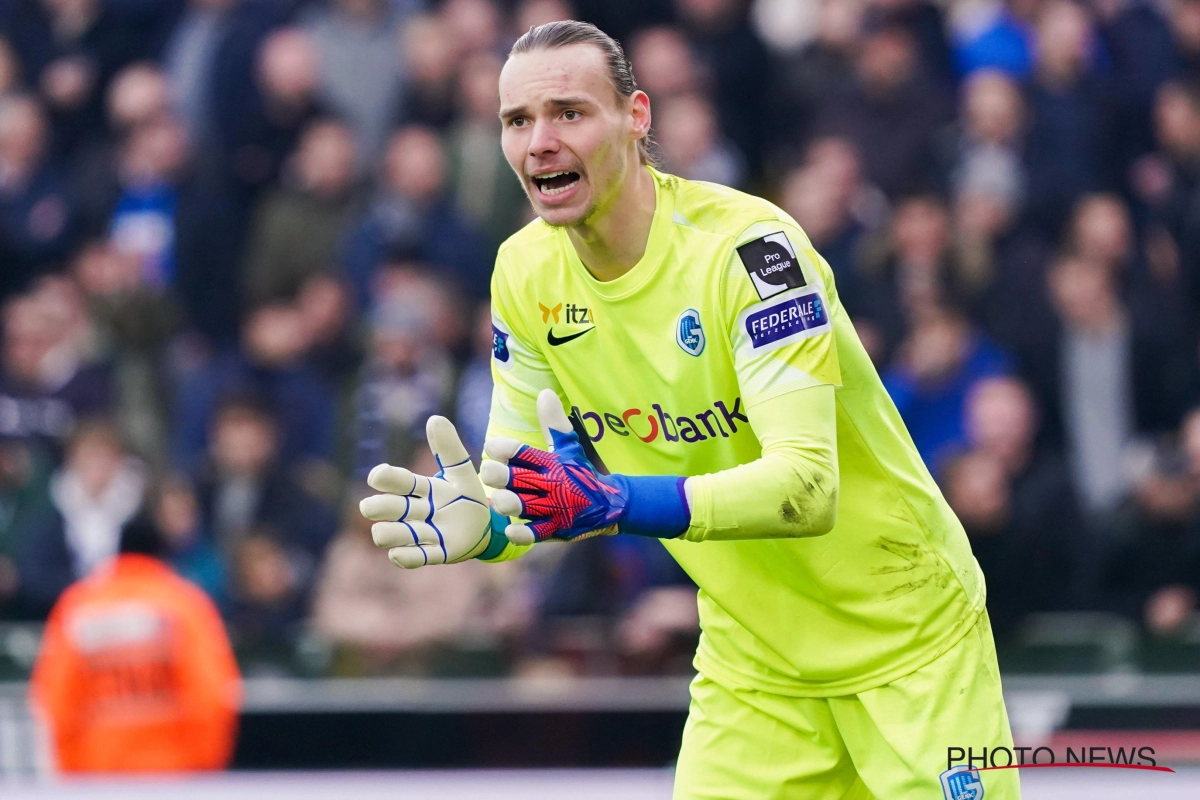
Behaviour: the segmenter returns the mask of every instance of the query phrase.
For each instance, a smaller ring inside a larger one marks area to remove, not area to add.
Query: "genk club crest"
[[[945,800],[981,800],[984,796],[984,788],[977,769],[961,764],[953,767],[940,774],[940,781],[943,788]]]
[[[676,332],[676,342],[682,350],[692,356],[699,356],[704,349],[706,340],[704,332],[702,328],[698,311],[690,308],[681,313],[677,321]]]

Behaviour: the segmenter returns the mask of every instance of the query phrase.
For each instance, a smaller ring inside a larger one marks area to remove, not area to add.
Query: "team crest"
[[[984,788],[979,775],[978,769],[961,764],[948,769],[939,776],[944,793],[945,800],[981,800],[984,796]]]
[[[676,329],[676,340],[679,347],[691,356],[698,356],[702,353],[706,341],[699,314],[695,309],[687,309],[678,318]]]

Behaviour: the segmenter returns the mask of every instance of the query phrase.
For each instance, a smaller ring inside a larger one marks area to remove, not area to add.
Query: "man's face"
[[[639,165],[634,140],[649,127],[649,104],[642,92],[629,99],[619,97],[610,80],[602,51],[596,46],[582,44],[521,54],[510,59],[504,67],[499,82],[503,128],[502,145],[507,160],[521,180],[536,213],[551,226],[577,225],[615,199],[629,170]]]

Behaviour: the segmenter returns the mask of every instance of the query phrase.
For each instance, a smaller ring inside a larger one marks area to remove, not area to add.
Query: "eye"
[[[527,120],[523,117],[514,117],[509,121],[509,125],[513,127],[523,127]]]
[[[574,121],[578,119],[582,116],[580,112],[576,110],[569,109],[563,112],[562,116],[565,121]]]

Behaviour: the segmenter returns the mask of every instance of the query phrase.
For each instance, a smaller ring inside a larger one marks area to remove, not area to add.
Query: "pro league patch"
[[[767,235],[738,247],[737,252],[753,283],[760,299],[766,299],[787,290],[805,286],[806,282],[792,246],[784,232],[778,232]]]

